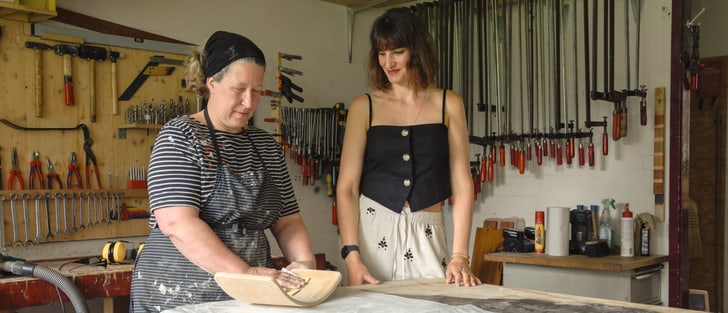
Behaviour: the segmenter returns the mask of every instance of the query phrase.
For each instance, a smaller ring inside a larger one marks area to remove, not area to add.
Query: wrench
[[[23,244],[21,240],[19,238],[18,226],[16,210],[15,202],[18,196],[14,193],[12,193],[10,197],[11,201],[11,214],[13,230],[13,246],[15,247],[22,246]]]
[[[27,192],[22,195],[23,200],[22,204],[23,206],[24,220],[24,224],[25,244],[31,246],[35,243],[30,239],[29,221],[28,198],[29,200],[30,196]]]
[[[108,198],[106,194],[102,192],[101,194],[100,192],[100,196],[99,200],[101,217],[101,223],[107,223],[107,215],[108,215],[104,207],[104,198],[106,198],[108,202]]]
[[[61,231],[60,222],[60,217],[61,213],[59,209],[59,204],[58,199],[62,196],[60,192],[56,192],[54,195],[55,218],[55,222],[56,228],[55,235],[59,235]]]
[[[80,222],[79,229],[84,229],[86,228],[83,217],[83,197],[85,196],[84,193],[79,193],[79,217]]]
[[[93,226],[91,214],[92,210],[91,205],[92,201],[93,193],[89,192],[87,195],[87,208],[86,206],[87,212],[87,216],[86,214],[87,220],[87,226],[89,227]]]
[[[63,201],[64,224],[64,226],[63,232],[65,233],[67,233],[69,232],[68,221],[68,211],[67,206],[69,194],[64,192],[62,195]]]
[[[46,217],[47,226],[48,232],[46,236],[48,242],[50,239],[54,237],[51,226],[50,207],[49,203],[51,196],[49,192],[45,192],[43,196],[44,197],[44,201]],[[57,215],[57,210],[56,213]]]
[[[71,196],[71,215],[72,213],[71,220],[71,230],[73,233],[77,232],[78,229],[76,227],[76,213],[75,204],[77,195],[78,194],[74,193]]]
[[[119,204],[119,198],[118,193],[114,193],[113,196],[114,206],[113,204],[112,214],[117,221],[121,220],[120,219]]]
[[[41,209],[40,200],[44,197],[40,194],[36,194],[35,201],[35,218],[36,232],[35,243],[40,243],[42,240],[41,213]]]
[[[98,192],[94,192],[93,205],[94,205],[93,209],[94,215],[94,225],[98,225],[100,224],[99,220],[100,221],[98,209],[97,202],[99,198],[99,194]]]
[[[4,226],[4,202],[6,198],[4,194],[0,194],[0,253],[2,254],[6,254],[5,242],[4,231],[5,233]]]

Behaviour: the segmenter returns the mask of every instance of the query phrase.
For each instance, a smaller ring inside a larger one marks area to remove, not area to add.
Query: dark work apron
[[[270,254],[270,246],[264,230],[273,226],[280,215],[282,200],[275,184],[267,173],[261,157],[257,169],[253,167],[242,173],[235,173],[222,162],[214,128],[205,109],[205,117],[217,161],[217,169],[213,191],[203,205],[199,215],[201,219],[206,221],[227,247],[253,267],[274,267]],[[132,312],[159,311],[185,305],[232,299],[214,282],[214,276],[192,263],[176,249],[170,239],[156,227],[152,230],[143,250],[136,263],[132,285]],[[254,155],[259,155],[251,139],[243,133],[249,139]]]

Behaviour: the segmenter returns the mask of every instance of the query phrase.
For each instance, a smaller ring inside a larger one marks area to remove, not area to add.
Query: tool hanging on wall
[[[118,97],[117,74],[117,60],[123,56],[122,52],[114,51],[109,51],[108,57],[111,63],[111,88],[112,110],[112,115],[118,115],[119,113]]]
[[[24,47],[34,50],[35,72],[35,117],[43,117],[44,94],[43,91],[43,70],[42,51],[51,50],[51,46],[40,42],[27,41]]]
[[[74,105],[73,78],[72,61],[72,57],[77,55],[77,47],[65,44],[59,44],[53,47],[56,54],[62,56],[63,67],[64,89],[64,97],[65,105]]]
[[[150,76],[167,76],[173,73],[175,66],[180,66],[184,64],[184,59],[168,57],[158,55],[150,57],[150,60],[121,95],[117,100],[124,101],[128,101],[134,95],[147,79]],[[173,65],[171,66],[160,66],[160,64]]]
[[[95,72],[95,63],[98,61],[104,61],[108,56],[107,48],[85,45],[80,45],[78,48],[78,57],[89,60],[89,114],[91,122],[96,122],[96,113]]]
[[[700,67],[700,51],[699,47],[700,29],[700,24],[695,23],[698,17],[704,13],[705,8],[702,8],[695,17],[686,23],[686,26],[690,35],[688,38],[688,43],[690,47],[690,52],[689,59],[687,63],[687,73],[688,79],[686,80],[689,84],[685,89],[697,92],[699,81],[698,75]]]
[[[85,172],[88,188],[90,189],[91,185],[89,180],[90,174],[90,167],[93,167],[96,178],[98,189],[102,189],[99,172],[98,171],[96,158],[91,148],[93,141],[90,136],[90,133],[87,125],[82,123],[74,127],[57,127],[45,128],[25,127],[19,126],[5,119],[0,119],[0,123],[20,131],[54,131],[81,130],[83,133],[84,141],[83,145],[86,156],[86,160],[85,165],[86,165]],[[67,188],[71,187],[69,183]]]

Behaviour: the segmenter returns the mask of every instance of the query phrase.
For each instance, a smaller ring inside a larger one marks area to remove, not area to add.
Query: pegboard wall
[[[147,67],[154,58],[182,61],[186,56],[159,52],[83,43],[107,52],[106,59],[93,61],[76,56],[70,58],[73,93],[73,105],[66,104],[63,57],[53,49],[58,45],[80,46],[79,42],[67,42],[32,36],[29,30],[30,24],[0,19],[0,120],[0,161],[2,210],[1,250],[19,246],[41,245],[50,242],[146,235],[149,231],[143,214],[149,209],[144,180],[152,143],[164,119],[151,113],[160,109],[164,100],[166,116],[182,110],[196,110],[194,95],[183,88],[184,69],[176,64]],[[37,152],[42,178],[48,181],[48,161],[52,164],[62,185],[61,190],[55,182],[50,190],[47,185],[40,186],[39,178],[30,181],[33,152]],[[145,68],[146,79],[128,101],[118,101],[118,110],[113,110],[114,100],[126,90]],[[22,191],[17,180],[9,186],[13,150],[17,151],[17,169],[25,184]],[[67,186],[71,153],[76,155],[81,184],[74,178]],[[89,144],[99,170],[87,165],[88,154],[84,149],[84,143]],[[116,87],[112,78],[112,64],[108,52],[119,52],[116,62]],[[178,103],[188,101],[194,104],[173,109],[170,102]],[[48,50],[28,48],[28,42],[36,43],[29,46],[49,46]]]

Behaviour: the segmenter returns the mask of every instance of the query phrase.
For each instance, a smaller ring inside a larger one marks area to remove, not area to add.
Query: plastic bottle
[[[538,254],[543,254],[545,250],[544,251],[545,245],[544,220],[544,211],[536,211],[535,216],[534,239],[534,252]]]
[[[599,241],[605,241],[609,247],[610,251],[614,248],[614,234],[613,228],[611,225],[611,220],[609,210],[609,205],[608,201],[605,201],[603,209],[599,217]]]
[[[620,255],[624,257],[629,257],[634,256],[634,220],[633,215],[629,208],[629,203],[626,203],[621,219],[621,242]]]
[[[621,229],[620,224],[621,226],[621,216],[620,212],[617,208],[615,203],[616,203],[615,199],[609,199],[608,201],[610,209],[610,224],[612,227],[612,244],[611,248],[613,252],[617,253],[620,251],[618,246],[621,246]]]

